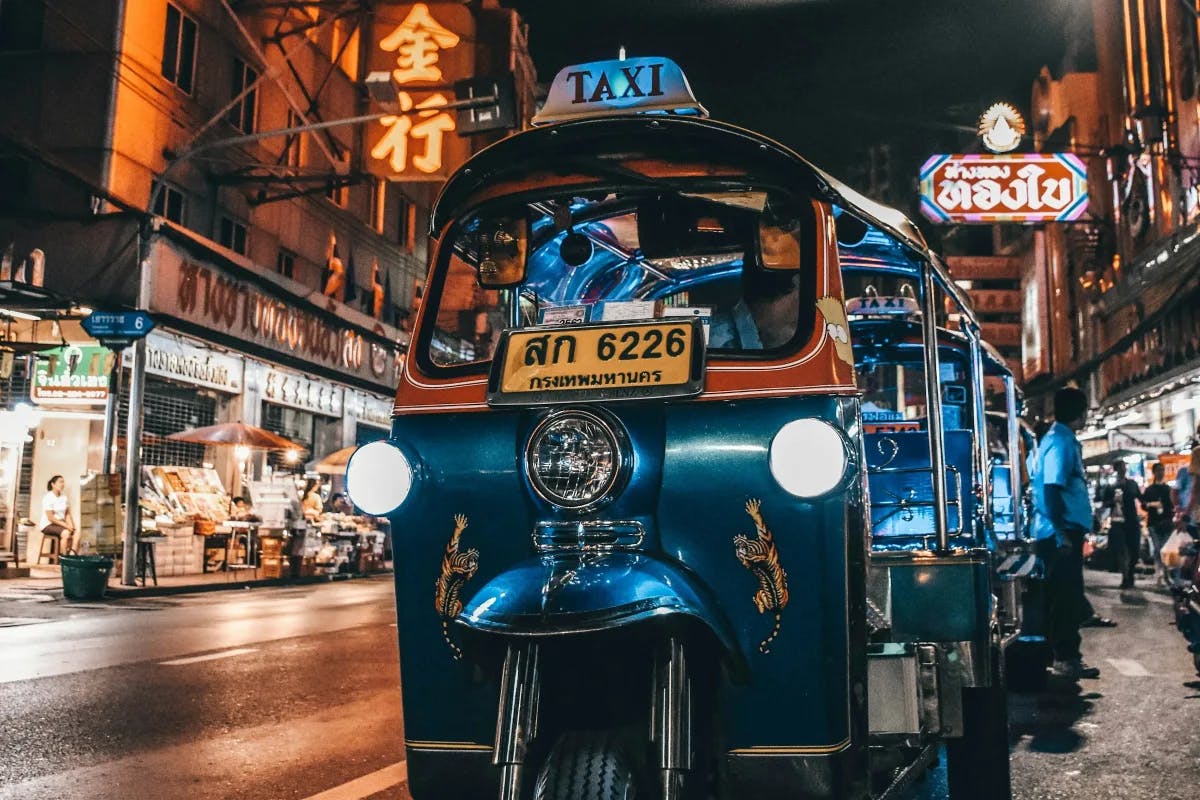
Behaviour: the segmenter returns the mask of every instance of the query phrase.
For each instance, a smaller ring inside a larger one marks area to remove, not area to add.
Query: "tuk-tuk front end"
[[[865,798],[871,795],[866,742],[865,510],[858,440],[859,411],[828,199],[821,176],[791,152],[755,134],[697,118],[625,116],[570,121],[516,135],[477,155],[447,184],[435,210],[433,263],[398,392],[392,437],[355,453],[347,474],[355,501],[392,518],[408,776],[414,797],[566,798],[571,797],[809,797]],[[649,80],[655,65],[638,59],[593,67],[615,86]],[[586,775],[606,775],[603,789],[572,789]],[[669,84],[669,62],[659,59],[659,81]]]

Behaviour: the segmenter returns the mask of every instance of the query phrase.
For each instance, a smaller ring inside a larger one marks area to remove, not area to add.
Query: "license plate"
[[[503,332],[489,387],[490,404],[552,403],[585,400],[647,399],[698,394],[703,388],[704,340],[700,321],[691,319],[668,322],[661,321],[574,328],[555,326]]]

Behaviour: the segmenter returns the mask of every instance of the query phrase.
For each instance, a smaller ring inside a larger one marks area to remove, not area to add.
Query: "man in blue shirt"
[[[1082,539],[1092,526],[1093,512],[1086,484],[1080,444],[1074,433],[1083,426],[1087,409],[1086,395],[1076,388],[1064,388],[1057,392],[1054,400],[1056,420],[1042,439],[1031,461],[1031,476],[1033,492],[1033,532],[1036,552],[1045,567],[1045,578],[1034,594],[1045,621],[1046,633],[1054,652],[1054,673],[1072,679],[1099,677],[1099,669],[1084,664],[1080,651],[1080,624],[1090,616],[1083,592],[1082,561]]]

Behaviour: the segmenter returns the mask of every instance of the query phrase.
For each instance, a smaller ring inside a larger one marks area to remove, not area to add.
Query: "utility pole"
[[[137,544],[141,518],[139,500],[143,419],[143,405],[146,363],[146,344],[144,336],[133,341],[128,414],[126,432],[126,465],[124,495],[125,512],[122,569],[122,585],[135,586]],[[142,225],[137,246],[139,278],[138,309],[150,308],[153,276],[150,263],[150,239],[157,226],[152,220]]]

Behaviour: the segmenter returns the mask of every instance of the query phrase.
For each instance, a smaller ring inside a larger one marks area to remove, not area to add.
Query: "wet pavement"
[[[0,630],[0,792],[2,800],[141,798],[307,798],[397,764],[403,756],[393,602],[390,578],[307,587],[75,604],[0,590],[0,619],[21,619]],[[369,789],[401,793],[396,781]]]
[[[330,800],[406,798],[391,582],[382,578],[336,584],[85,603],[66,602],[52,592],[0,590],[0,800],[122,799],[201,800],[220,798]],[[1200,684],[1182,640],[1173,627],[1169,596],[1152,590],[1119,592],[1116,575],[1088,572],[1089,592],[1100,614],[1118,619],[1119,628],[1085,630],[1084,657],[1103,671],[1100,680],[1052,684],[1044,693],[1010,695],[1014,799],[1191,800],[1200,781],[1200,736],[1194,731],[1200,708]],[[918,798],[943,797],[943,776],[937,771],[918,789]]]

